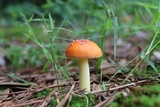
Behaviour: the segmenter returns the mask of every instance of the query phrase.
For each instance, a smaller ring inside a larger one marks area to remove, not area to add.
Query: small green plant
[[[57,102],[54,98],[52,101],[51,99],[51,102],[50,107],[56,107],[58,103]]]
[[[46,89],[35,94],[36,99],[37,98],[41,98],[47,96],[50,92],[51,94],[52,88],[46,88]],[[50,103],[50,107],[56,107],[58,103],[57,102],[55,98],[53,96],[52,99]],[[62,100],[64,98],[60,96],[59,99],[60,100]]]
[[[36,97],[39,98],[44,97],[49,94],[52,90],[52,88],[46,88],[46,89],[37,93],[36,92]]]
[[[157,84],[153,85],[146,85],[142,87],[142,89],[144,93],[144,94],[149,95],[156,95],[160,94],[160,84]]]
[[[29,105],[25,106],[28,107],[32,107]]]
[[[111,107],[159,107],[160,105],[160,84],[153,84],[155,85],[150,86],[152,85],[146,85],[138,89],[134,90],[132,94],[131,95],[127,97],[123,97],[122,95],[118,95],[115,100],[116,101],[114,101],[108,106]]]
[[[56,99],[54,98],[51,100],[50,107],[56,107],[58,104]],[[63,98],[61,95],[59,98],[60,102]]]
[[[71,101],[69,105],[71,106],[69,107],[92,107],[96,104],[96,100],[94,95],[92,94],[88,94],[86,95],[81,96],[77,95],[73,95]]]
[[[24,14],[22,14],[23,18],[23,19],[25,23],[28,28],[28,32],[24,35],[29,39],[27,40],[31,40],[39,46],[42,50],[47,60],[51,62],[52,63],[56,73],[56,77],[58,78],[59,76],[62,80],[63,78],[59,70],[60,68],[57,58],[57,56],[55,40],[59,31],[59,29],[57,30],[55,29],[54,22],[50,14],[49,13],[49,17],[48,19],[44,18],[44,17],[43,15],[41,19],[33,19],[34,15],[31,16],[30,19],[27,19]],[[46,44],[43,40],[40,40],[35,33],[31,26],[31,23],[33,20],[37,21],[41,21],[43,23],[45,31],[46,31],[48,37],[47,38],[49,39]],[[57,78],[57,83],[59,84],[58,80]]]

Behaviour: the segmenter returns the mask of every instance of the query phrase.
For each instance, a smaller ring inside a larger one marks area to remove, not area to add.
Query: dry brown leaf
[[[102,91],[102,85],[100,84],[96,85],[98,84],[93,83],[92,90],[93,91]]]
[[[117,68],[115,67],[109,67],[111,68],[107,68],[103,70],[103,74],[105,75],[110,74],[115,74],[117,72]]]

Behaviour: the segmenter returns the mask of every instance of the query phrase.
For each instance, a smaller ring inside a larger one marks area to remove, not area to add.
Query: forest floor
[[[141,31],[140,34],[135,36],[131,36],[125,39],[118,38],[117,45],[117,56],[115,61],[114,59],[113,46],[113,37],[108,37],[105,42],[105,49],[103,54],[105,55],[102,62],[100,70],[95,67],[97,59],[90,59],[89,63],[90,65],[90,74],[91,92],[87,92],[79,89],[78,65],[75,64],[75,60],[69,58],[65,58],[61,61],[61,65],[66,64],[69,72],[68,77],[64,74],[63,68],[56,72],[52,64],[47,64],[44,71],[44,66],[42,65],[12,70],[12,68],[8,65],[9,61],[5,57],[7,56],[0,54],[1,73],[0,74],[0,107],[64,107],[114,107],[140,107],[144,106],[149,107],[156,107],[160,106],[160,93],[159,89],[160,87],[159,72],[155,72],[147,63],[141,60],[140,53],[146,48],[145,44],[151,42],[147,39],[149,35]],[[151,60],[157,68],[159,65],[159,60],[160,52],[153,52],[152,59]],[[14,44],[21,45],[21,42],[17,41],[14,41]],[[0,47],[5,47],[2,43]]]

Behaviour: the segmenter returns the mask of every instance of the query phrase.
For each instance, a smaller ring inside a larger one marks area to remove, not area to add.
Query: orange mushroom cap
[[[67,57],[78,58],[97,58],[101,56],[102,56],[102,52],[100,48],[99,49],[98,45],[93,42],[94,41],[81,39],[79,40],[75,40],[70,44],[66,50],[66,55]]]

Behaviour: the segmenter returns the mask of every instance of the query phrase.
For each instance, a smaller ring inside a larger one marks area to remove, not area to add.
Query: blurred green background
[[[28,40],[25,35],[28,30],[23,19],[22,14],[29,20],[31,18],[33,19],[30,24],[35,34],[39,40],[45,43],[49,42],[46,29],[44,29],[44,24],[42,20],[42,16],[47,19],[49,19],[49,13],[54,21],[55,30],[58,31],[56,38],[57,39],[53,42],[58,46],[54,48],[58,58],[64,58],[64,51],[69,41],[71,41],[74,39],[79,39],[83,38],[87,39],[91,39],[97,42],[102,47],[101,40],[103,36],[105,40],[108,37],[118,36],[124,39],[130,36],[138,36],[142,32],[147,33],[149,40],[153,37],[157,28],[157,22],[159,11],[159,1],[157,0],[124,0],[45,0],[41,1],[35,0],[15,0],[9,1],[5,0],[1,0],[0,3],[1,8],[0,13],[0,43],[1,49],[9,61],[10,64],[14,66],[14,68],[18,68],[23,65],[26,65],[26,60],[29,65],[28,66],[32,65],[41,64],[42,53],[39,48],[37,48],[34,43]],[[106,20],[111,19],[110,25]],[[21,51],[25,49],[27,51]]]

